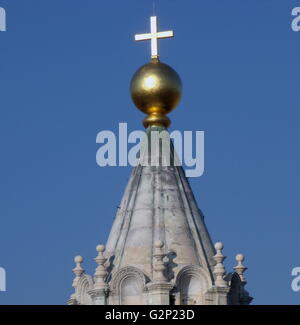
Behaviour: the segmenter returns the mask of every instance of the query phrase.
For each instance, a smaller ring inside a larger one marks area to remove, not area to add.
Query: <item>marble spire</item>
[[[182,82],[176,71],[159,60],[157,48],[157,39],[161,37],[173,36],[173,34],[162,35],[157,32],[157,20],[152,18],[154,32],[138,39],[152,39],[152,50],[151,61],[137,70],[132,79],[130,89],[132,99],[137,108],[147,115],[143,122],[146,129],[144,143],[150,144],[153,132],[166,135],[158,145],[158,149],[152,144],[145,150],[140,150],[140,161],[133,169],[111,229],[106,245],[97,245],[98,255],[95,259],[97,266],[93,276],[86,274],[81,265],[83,261],[82,257],[76,257],[75,278],[73,285],[75,290],[67,304],[121,305],[146,304],[150,305],[194,305],[207,305],[248,304],[252,299],[244,288],[246,283],[243,273],[246,269],[242,263],[244,258],[240,253],[237,257],[238,264],[231,273],[227,273],[223,262],[225,258],[222,252],[224,245],[218,241],[214,247],[204,220],[203,214],[199,208],[188,180],[182,167],[175,163],[176,157],[172,143],[168,141],[169,151],[161,150],[162,142],[169,139],[167,129],[171,122],[167,116],[179,103],[182,92]],[[158,164],[147,164],[153,158]],[[163,164],[167,160],[170,164]]]

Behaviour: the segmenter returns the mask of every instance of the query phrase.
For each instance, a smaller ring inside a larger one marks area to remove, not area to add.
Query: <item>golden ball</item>
[[[157,60],[152,60],[150,63],[146,64],[137,70],[132,79],[130,88],[132,100],[137,107],[139,109],[143,112],[150,115],[157,114],[164,115],[172,111],[178,104],[180,100],[182,91],[182,83],[180,78],[176,71],[169,66]]]

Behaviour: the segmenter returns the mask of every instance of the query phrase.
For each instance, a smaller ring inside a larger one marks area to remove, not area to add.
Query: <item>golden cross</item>
[[[159,56],[158,51],[158,40],[164,38],[170,38],[174,36],[174,35],[173,31],[170,31],[158,32],[158,24],[157,17],[155,16],[150,17],[151,32],[146,34],[141,34],[135,35],[135,40],[138,41],[151,40],[151,58],[154,59],[158,59]]]

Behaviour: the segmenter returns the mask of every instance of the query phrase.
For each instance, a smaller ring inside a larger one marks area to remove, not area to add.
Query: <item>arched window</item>
[[[143,303],[142,288],[143,288],[141,280],[136,276],[132,275],[129,275],[122,280],[120,286],[120,291],[121,305],[139,305]]]
[[[184,305],[197,305],[201,303],[201,284],[200,280],[197,276],[186,274],[181,278],[180,285],[180,296],[181,304]]]

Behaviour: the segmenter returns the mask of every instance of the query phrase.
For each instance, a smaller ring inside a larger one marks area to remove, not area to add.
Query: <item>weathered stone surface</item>
[[[181,167],[173,166],[158,166],[154,167],[136,166],[133,171],[125,192],[107,243],[107,253],[113,257],[113,272],[127,265],[137,266],[148,274],[152,274],[153,270],[152,260],[153,244],[156,240],[164,240],[166,252],[174,251],[176,256],[174,260],[176,267],[173,276],[185,265],[200,265],[206,268],[210,275],[214,264],[213,258],[215,251],[201,213],[198,207],[189,184]]]
[[[252,299],[244,288],[246,281],[244,275],[246,268],[242,263],[244,259],[243,255],[238,254],[237,259],[238,264],[235,268],[235,272],[227,275],[223,262],[225,258],[222,253],[223,244],[218,242],[214,248],[204,221],[204,217],[196,202],[191,188],[182,168],[174,166],[156,166],[152,167],[139,165],[133,169],[112,227],[106,246],[102,245],[97,246],[98,255],[95,260],[98,265],[94,278],[84,274],[84,270],[81,266],[82,258],[76,257],[75,278],[73,284],[75,290],[67,304],[107,304],[112,305],[125,304],[151,304],[155,305],[174,304],[249,304]],[[146,151],[146,157],[141,157],[146,161],[150,159]],[[166,157],[159,157],[162,162]]]

